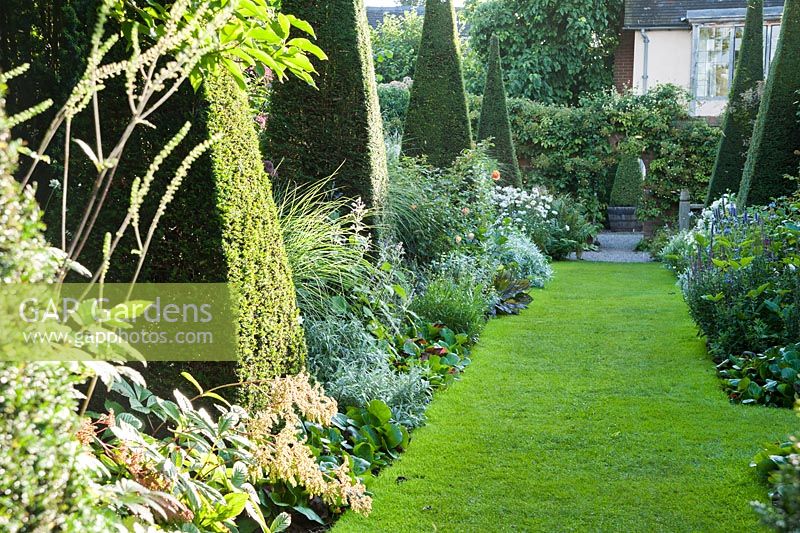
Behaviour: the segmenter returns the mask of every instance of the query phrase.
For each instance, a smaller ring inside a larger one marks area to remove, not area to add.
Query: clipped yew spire
[[[505,185],[522,186],[521,174],[512,137],[506,97],[500,53],[499,40],[496,35],[491,38],[491,45],[485,86],[478,131],[478,141],[492,138],[494,145],[491,155],[499,162],[502,177],[498,184]]]
[[[404,153],[411,156],[425,155],[430,163],[439,167],[449,167],[460,153],[471,146],[471,131],[456,28],[454,9],[451,0],[427,0],[422,35],[404,131],[402,147]]]

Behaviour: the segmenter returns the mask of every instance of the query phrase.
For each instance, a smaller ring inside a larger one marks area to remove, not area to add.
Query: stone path
[[[581,259],[586,261],[599,262],[632,263],[644,263],[653,261],[648,252],[638,252],[634,250],[638,244],[645,236],[641,233],[621,233],[603,232],[598,235],[598,251],[583,253]],[[575,253],[570,256],[570,260],[576,260]]]

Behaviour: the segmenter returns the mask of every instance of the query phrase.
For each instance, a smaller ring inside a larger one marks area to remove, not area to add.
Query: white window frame
[[[698,23],[692,25],[691,73],[690,77],[691,83],[690,90],[693,102],[703,102],[727,100],[730,95],[706,97],[697,97],[698,83],[698,58],[701,28],[709,27],[720,28],[732,28],[731,37],[729,64],[729,81],[728,88],[732,87],[735,72],[736,44],[736,28],[744,28],[741,22],[727,23]],[[780,21],[764,21],[764,55],[763,59],[765,77],[768,73],[771,61],[774,57],[773,42],[773,32],[780,32],[781,25]]]

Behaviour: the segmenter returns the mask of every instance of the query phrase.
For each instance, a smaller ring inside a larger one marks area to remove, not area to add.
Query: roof
[[[629,29],[662,28],[687,28],[689,24],[686,20],[688,12],[702,11],[707,20],[719,15],[719,20],[730,20],[731,16],[744,18],[744,14],[747,4],[747,0],[625,0],[625,9],[624,28]],[[782,8],[785,0],[764,0],[765,13],[769,15],[773,8]],[[729,10],[741,10],[741,12],[733,12]]]
[[[394,6],[390,7],[366,7],[368,21],[371,27],[375,27],[383,21],[385,15],[390,14],[399,16],[403,15],[406,11],[414,10],[415,9],[419,15],[424,15],[424,7],[420,6],[416,8],[408,6]]]

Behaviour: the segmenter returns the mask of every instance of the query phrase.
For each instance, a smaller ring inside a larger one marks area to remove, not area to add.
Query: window
[[[740,40],[741,34],[737,40],[734,35],[741,32],[741,27],[725,26],[700,26],[698,32],[697,45],[695,57],[696,65],[696,72],[695,97],[701,99],[724,97],[728,94],[732,80],[735,58],[736,41]]]
[[[778,24],[765,26],[764,33],[765,75],[768,70],[771,63],[774,58],[777,47],[781,26]]]
[[[705,99],[726,98],[732,85],[735,65],[741,45],[743,34],[743,26],[705,25],[695,25],[694,52],[693,95],[698,99]],[[780,31],[780,25],[772,24],[764,26],[764,37],[765,71],[774,56]]]

